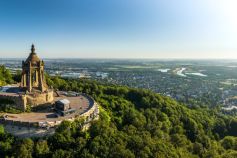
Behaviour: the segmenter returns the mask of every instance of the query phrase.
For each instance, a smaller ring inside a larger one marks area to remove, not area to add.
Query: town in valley
[[[206,106],[213,107],[220,106],[226,113],[235,111],[237,103],[237,60],[171,60],[164,60],[118,59],[44,59],[47,63],[44,70],[51,76],[59,76],[65,78],[83,78],[92,79],[106,83],[123,85],[131,87],[149,89],[160,94],[171,97],[190,106]],[[21,69],[21,60],[17,59],[1,59],[0,64],[4,64],[13,73],[18,73]]]

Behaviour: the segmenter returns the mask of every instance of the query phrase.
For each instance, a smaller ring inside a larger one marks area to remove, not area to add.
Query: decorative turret
[[[29,64],[31,61],[32,64],[36,64],[36,63],[40,62],[40,59],[35,52],[35,48],[33,44],[32,44],[31,48],[31,52],[29,56],[25,62],[27,64]]]
[[[35,49],[34,44],[32,44],[31,49],[31,54],[35,54]]]

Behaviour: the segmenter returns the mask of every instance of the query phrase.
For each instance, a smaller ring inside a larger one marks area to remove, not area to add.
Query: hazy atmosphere
[[[0,158],[152,158],[237,158],[237,0],[0,0]]]
[[[30,46],[33,42],[36,47],[36,52],[43,58],[159,58],[237,58],[237,2],[234,0],[200,0],[196,1],[186,0],[172,0],[168,1],[162,0],[94,0],[70,0],[70,2],[65,0],[42,0],[38,1],[24,0],[11,0],[5,1],[1,0],[0,5],[0,52],[1,58],[22,58],[27,56],[30,51]]]

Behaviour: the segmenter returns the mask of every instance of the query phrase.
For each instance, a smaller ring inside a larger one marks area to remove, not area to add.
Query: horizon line
[[[79,58],[80,57],[72,58],[64,57],[54,58],[49,57],[45,58],[41,58],[41,59],[46,60],[54,60],[52,59],[60,60],[76,60],[80,59],[85,60],[237,60],[237,58],[148,58],[150,57],[142,58],[115,58],[102,57],[96,58],[85,57]],[[17,59],[15,60],[20,59],[25,59],[27,58],[19,57],[20,58],[16,57],[1,57],[0,60],[4,60],[8,59],[12,60]]]

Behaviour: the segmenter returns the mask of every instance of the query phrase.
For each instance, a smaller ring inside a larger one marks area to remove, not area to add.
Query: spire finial
[[[35,53],[35,49],[34,44],[32,44],[31,49],[31,53]]]

